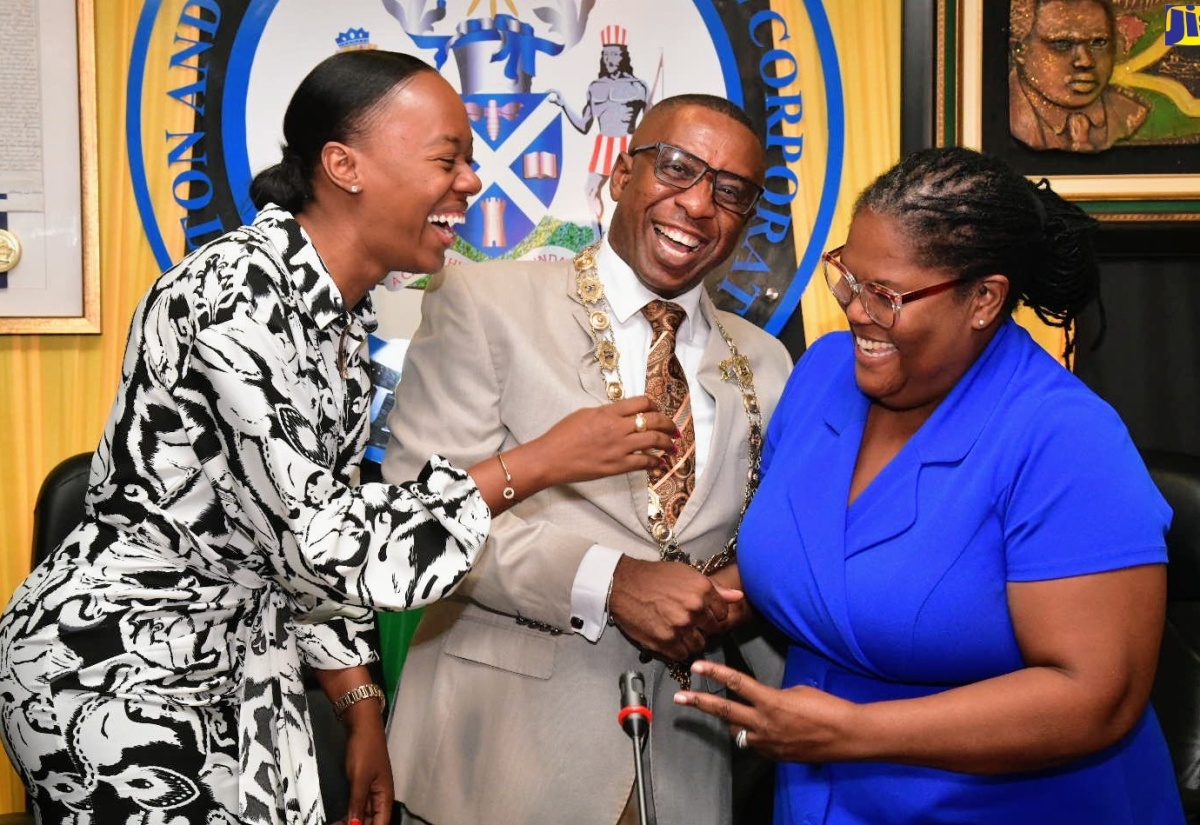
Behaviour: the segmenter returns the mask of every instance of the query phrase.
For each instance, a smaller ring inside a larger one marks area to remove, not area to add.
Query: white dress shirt
[[[661,297],[646,287],[626,262],[617,255],[605,237],[596,255],[597,274],[603,285],[609,311],[613,340],[619,353],[618,371],[627,398],[645,393],[647,363],[652,337],[650,323],[640,311],[646,304]],[[697,479],[704,470],[709,452],[715,419],[715,399],[698,384],[697,375],[705,348],[712,333],[711,325],[698,310],[703,288],[702,283],[669,300],[682,308],[686,316],[677,333],[675,351],[689,385],[696,448],[695,459]],[[607,623],[607,599],[615,567],[622,554],[614,549],[596,543],[585,555],[576,573],[571,594],[572,628],[591,641],[599,640]]]

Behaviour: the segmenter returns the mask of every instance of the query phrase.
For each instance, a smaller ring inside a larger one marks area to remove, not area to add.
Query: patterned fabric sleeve
[[[296,638],[298,651],[305,664],[317,669],[332,670],[364,665],[378,660],[379,639],[373,612],[363,610],[359,608],[345,608],[337,615],[314,616],[320,620],[294,623],[292,628]],[[349,610],[362,615],[357,617],[345,615]]]
[[[338,449],[338,432],[329,432],[328,419],[340,415],[321,388],[330,382],[303,373],[295,339],[247,315],[237,315],[199,331],[173,391],[190,440],[229,520],[265,558],[266,571],[302,605],[313,607],[328,601],[388,609],[405,609],[443,597],[461,580],[481,547],[490,522],[489,511],[469,476],[442,461],[432,461],[416,481],[398,485],[347,486],[330,469]]]

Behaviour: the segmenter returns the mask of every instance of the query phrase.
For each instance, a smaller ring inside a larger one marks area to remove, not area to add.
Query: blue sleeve
[[[1165,535],[1172,513],[1153,482],[1123,423],[1109,405],[1090,393],[1070,392],[1048,396],[1032,420],[1023,425],[1026,434],[1007,495],[1002,501],[1009,581],[1032,581],[1082,575],[1166,561]]]

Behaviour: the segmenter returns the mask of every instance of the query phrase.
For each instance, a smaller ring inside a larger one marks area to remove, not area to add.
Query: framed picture
[[[97,170],[96,165],[96,93],[93,0],[0,0],[0,18],[6,22],[0,37],[0,82],[5,91],[5,114],[0,123],[0,333],[96,333],[100,331]]]
[[[932,143],[965,145],[999,156],[1031,179],[1048,178],[1056,192],[1078,202],[1099,219],[1116,222],[1177,222],[1200,219],[1200,45],[1170,44],[1168,4],[1143,0],[1109,0],[1078,6],[1066,3],[1066,18],[1051,25],[1036,18],[1046,8],[1064,9],[1063,3],[1040,8],[1034,0],[933,0],[933,8],[914,2],[914,19],[923,11],[934,15],[932,46],[934,83]],[[1053,64],[1055,49],[1063,56],[1074,53],[1101,66],[1100,70],[1067,69],[1037,91],[1036,67]],[[1063,94],[1070,101],[1058,106],[1054,84],[1070,75]],[[1091,97],[1092,104],[1077,109],[1070,95]],[[1013,19],[1028,31],[1013,33],[1009,15],[1016,9]],[[1033,59],[1037,47],[1044,51],[1037,63]],[[1171,13],[1185,14],[1181,5]],[[1111,78],[1102,77],[1111,65]]]

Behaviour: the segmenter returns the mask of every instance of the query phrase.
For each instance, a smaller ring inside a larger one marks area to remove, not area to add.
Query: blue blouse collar
[[[962,459],[977,441],[986,423],[997,411],[1000,400],[1030,348],[1038,346],[1024,329],[1010,318],[1003,322],[987,346],[917,432],[910,443],[924,463],[954,462]],[[846,391],[828,407],[825,417],[826,424],[840,434],[865,421],[871,400],[859,390],[852,370],[848,374]]]

